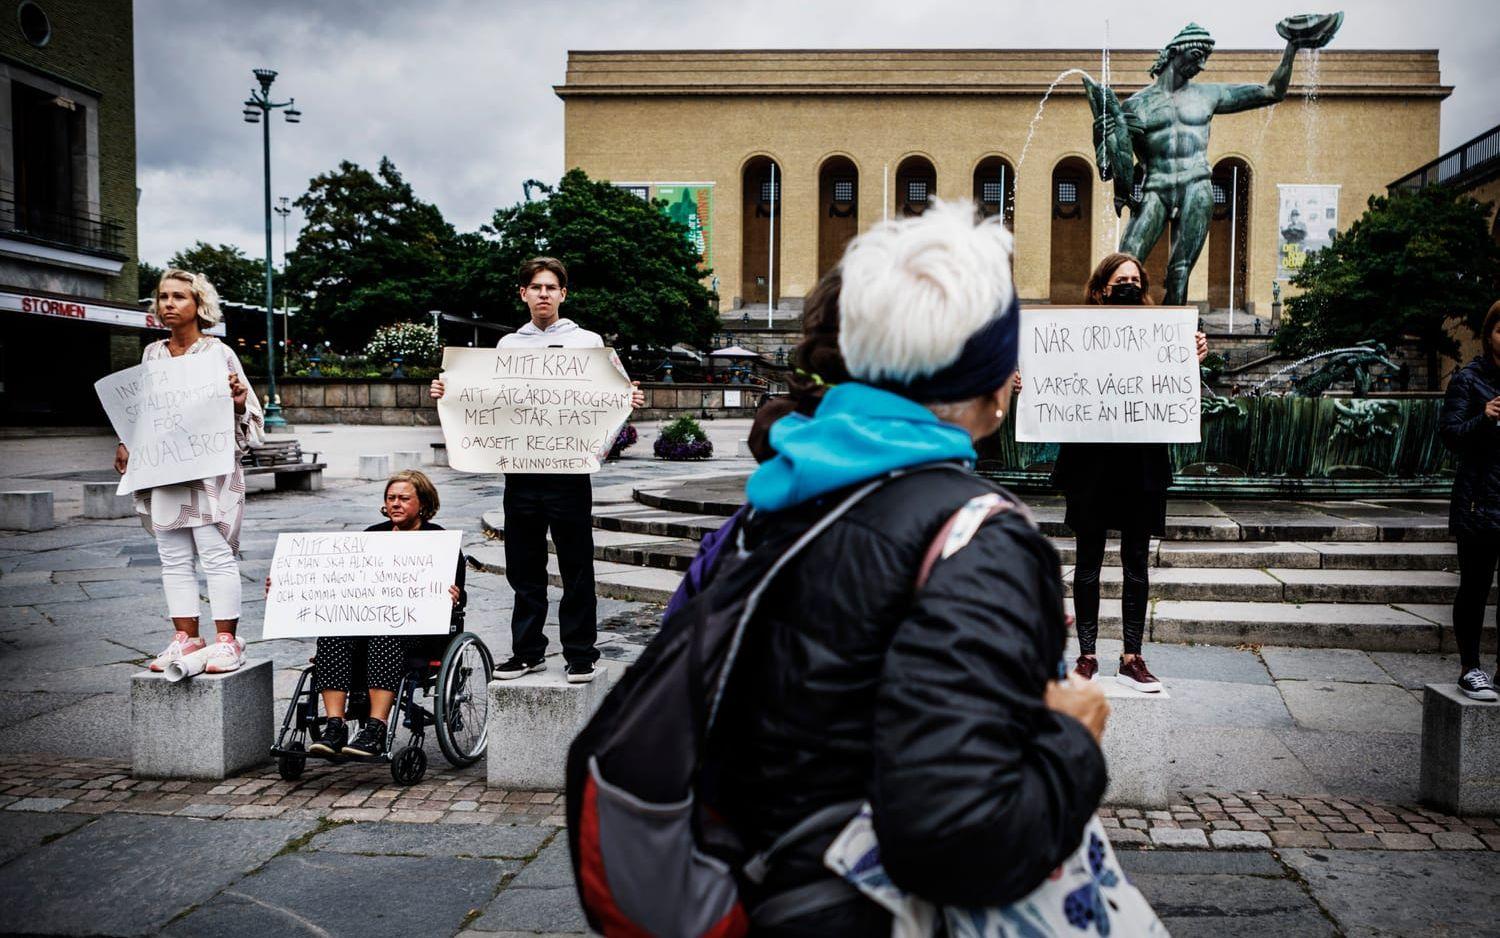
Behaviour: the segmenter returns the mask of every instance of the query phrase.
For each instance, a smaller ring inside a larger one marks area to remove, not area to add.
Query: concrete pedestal
[[[422,465],[422,453],[418,451],[394,451],[391,455],[391,468],[392,472],[408,469],[420,469]]]
[[[1169,689],[1149,695],[1123,686],[1111,676],[1098,678],[1111,709],[1102,747],[1108,765],[1109,783],[1105,796],[1105,804],[1157,809],[1167,808],[1170,796],[1168,780],[1167,745],[1171,699]]]
[[[131,677],[132,774],[137,778],[222,779],[269,760],[273,722],[273,669],[270,659],[250,659],[236,672],[224,674],[201,674],[172,684],[163,675],[145,671]]]
[[[567,684],[561,662],[549,662],[549,670],[508,681],[493,680],[489,685],[487,780],[490,789],[560,789],[564,784],[567,747],[608,693],[612,676],[601,668],[592,682],[585,684]]]
[[[49,490],[34,491],[18,491],[0,492],[0,529],[26,531],[46,530],[54,527],[53,510],[53,493]]]
[[[84,482],[83,487],[83,517],[106,519],[129,517],[134,514],[134,501],[131,495],[116,495],[117,484],[113,482]]]
[[[1453,683],[1427,684],[1424,693],[1421,750],[1420,790],[1422,802],[1448,813],[1458,815],[1500,815],[1500,703],[1474,701],[1462,694]]]
[[[358,478],[365,480],[384,480],[391,474],[391,465],[390,456],[383,455],[360,455],[359,460]]]
[[[434,443],[429,445],[431,445],[433,452],[432,464],[435,466],[446,467],[450,465],[445,443]]]

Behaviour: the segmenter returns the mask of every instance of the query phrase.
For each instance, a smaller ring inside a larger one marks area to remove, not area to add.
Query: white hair
[[[850,374],[859,380],[906,382],[932,374],[956,361],[969,337],[996,317],[1005,314],[1014,295],[1011,260],[1014,239],[998,217],[976,222],[977,214],[971,201],[934,202],[921,216],[879,223],[850,243],[841,261],[842,287],[839,299],[839,347]]]
[[[196,305],[196,315],[202,328],[211,328],[222,320],[223,315],[217,290],[205,275],[176,268],[165,270],[159,281],[157,292],[160,293],[160,283],[169,280],[177,280],[187,283]],[[151,309],[154,315],[156,308],[156,297],[152,296]]]

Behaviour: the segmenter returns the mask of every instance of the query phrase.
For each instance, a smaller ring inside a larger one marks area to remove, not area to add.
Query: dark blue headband
[[[1017,298],[1012,297],[1004,311],[968,338],[955,361],[931,375],[916,378],[908,382],[890,380],[871,382],[872,386],[898,394],[919,403],[936,403],[962,401],[990,393],[1001,387],[1017,367],[1019,337],[1019,310]]]

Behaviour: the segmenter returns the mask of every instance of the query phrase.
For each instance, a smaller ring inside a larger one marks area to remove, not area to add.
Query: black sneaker
[[[364,721],[357,737],[343,747],[342,752],[346,757],[358,759],[373,759],[384,755],[387,726],[385,722],[374,718],[369,718]]]
[[[1470,698],[1478,701],[1495,702],[1500,699],[1488,675],[1481,668],[1474,668],[1465,673],[1458,681],[1458,686],[1461,692]]]
[[[537,659],[529,661],[513,655],[510,659],[497,666],[493,672],[493,677],[500,680],[509,680],[517,678],[529,673],[539,672],[545,670],[546,666],[544,659]]]
[[[568,683],[578,684],[591,682],[598,673],[592,663],[569,663],[566,668],[566,679]]]
[[[309,755],[320,755],[330,757],[338,756],[348,740],[348,731],[344,719],[331,717],[326,721],[323,731],[311,744],[308,749]]]

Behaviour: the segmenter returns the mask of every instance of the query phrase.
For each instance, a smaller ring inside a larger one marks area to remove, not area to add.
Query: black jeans
[[[1076,531],[1076,557],[1073,584],[1074,609],[1081,654],[1096,654],[1100,597],[1100,573],[1106,549],[1106,530],[1101,528]],[[1147,529],[1131,529],[1121,531],[1121,557],[1123,569],[1122,607],[1124,654],[1141,654],[1144,635],[1144,622],[1149,590],[1148,567],[1151,535]]]
[[[529,662],[543,659],[548,643],[543,631],[547,610],[547,536],[550,529],[563,583],[563,596],[559,605],[560,633],[564,656],[569,664],[592,664],[600,657],[595,647],[597,631],[592,529],[592,489],[589,475],[557,475],[507,474],[504,495],[506,577],[515,595],[512,623],[513,653]]]
[[[1460,579],[1452,613],[1453,624],[1463,672],[1480,667],[1480,640],[1485,609],[1491,587],[1496,581],[1497,567],[1500,563],[1500,537],[1493,535],[1457,535],[1457,542]],[[1496,623],[1500,628],[1500,610],[1497,610]]]

